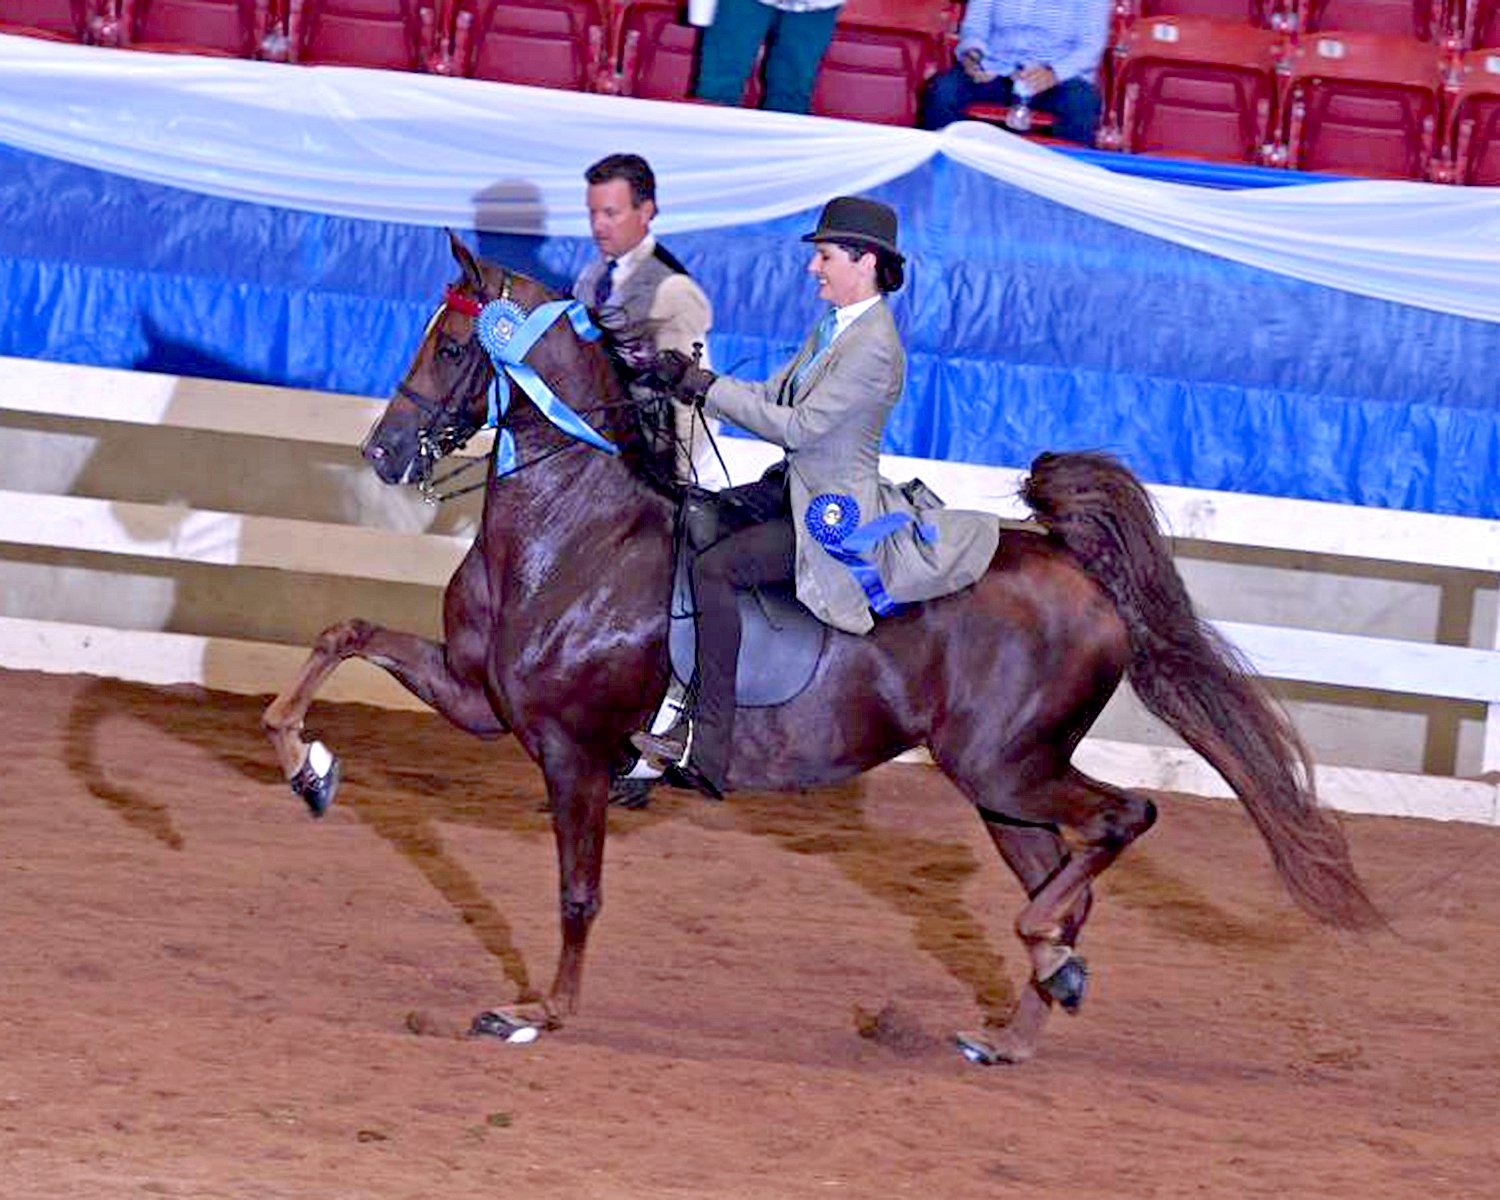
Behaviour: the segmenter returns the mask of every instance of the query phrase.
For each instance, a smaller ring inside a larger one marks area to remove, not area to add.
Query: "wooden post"
[[[1481,767],[1482,773],[1500,772],[1500,703],[1491,703],[1486,709]],[[1500,649],[1500,595],[1497,595],[1495,610],[1491,616],[1489,646],[1494,649]]]

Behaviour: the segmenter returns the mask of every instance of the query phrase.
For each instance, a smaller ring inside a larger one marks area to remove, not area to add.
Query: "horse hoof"
[[[954,1035],[956,1047],[966,1060],[977,1065],[1019,1064],[1031,1058],[1033,1050],[1003,1037],[997,1039],[985,1034],[960,1032]]]
[[[341,762],[320,742],[313,742],[302,766],[290,782],[291,790],[305,801],[313,818],[320,818],[329,810],[336,796],[341,779]]]
[[[469,1031],[469,1037],[492,1037],[513,1045],[523,1045],[536,1041],[544,1026],[529,1019],[521,1014],[500,1009],[483,1011],[474,1018]]]
[[[536,1040],[542,1032],[553,1031],[562,1028],[562,1022],[547,1000],[537,1002],[520,1002],[490,1009],[480,1013],[474,1018],[469,1031],[469,1037],[492,1037],[514,1045],[528,1044]]]
[[[1087,986],[1088,971],[1084,960],[1076,954],[1070,956],[1059,968],[1045,979],[1038,981],[1038,986],[1069,1014],[1076,1014],[1081,1007]]]

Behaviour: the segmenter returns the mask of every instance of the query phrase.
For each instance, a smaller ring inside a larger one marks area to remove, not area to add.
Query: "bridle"
[[[423,394],[403,379],[395,391],[416,406],[432,423],[418,431],[418,487],[426,501],[439,503],[481,488],[487,479],[450,491],[439,490],[480,462],[474,459],[434,480],[432,467],[483,429],[496,429],[495,476],[507,477],[563,451],[586,445],[617,455],[618,448],[584,420],[582,415],[562,400],[524,359],[555,322],[566,317],[577,336],[586,341],[597,341],[602,334],[579,301],[567,299],[547,301],[528,311],[512,296],[513,273],[505,271],[499,297],[470,296],[451,285],[423,335],[426,340],[449,309],[472,318],[475,332],[465,347],[471,356],[476,343],[486,354],[478,363],[481,372],[489,372],[486,420],[471,428],[454,413],[453,396],[471,376],[469,372],[442,401]],[[508,419],[512,382],[526,393],[544,420],[568,435],[571,440],[524,461],[517,461],[514,440]],[[606,404],[582,411],[588,415],[617,406]]]

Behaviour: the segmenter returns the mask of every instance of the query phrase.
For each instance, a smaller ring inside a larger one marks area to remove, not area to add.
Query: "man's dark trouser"
[[[1014,98],[1012,80],[1002,76],[983,84],[975,83],[959,65],[930,79],[924,91],[921,118],[922,128],[935,130],[962,119],[969,103],[984,102],[1010,105]],[[1056,120],[1051,132],[1054,137],[1088,146],[1093,144],[1102,109],[1102,98],[1098,87],[1087,79],[1073,77],[1032,98],[1033,109],[1053,114]]]
[[[762,109],[799,113],[808,113],[822,59],[832,39],[839,8],[802,12],[784,12],[758,0],[720,0],[714,23],[702,33],[698,76],[694,93],[698,98],[729,106],[739,105],[760,47],[766,42],[765,93],[761,103]]]
[[[696,650],[698,680],[693,712],[693,741],[690,761],[717,786],[722,786],[727,774],[735,713],[735,679],[741,636],[736,589],[792,580],[795,576],[795,530],[786,508],[784,479],[780,477],[720,492],[719,499],[738,500],[756,522],[724,538],[696,556],[691,572],[698,614]]]

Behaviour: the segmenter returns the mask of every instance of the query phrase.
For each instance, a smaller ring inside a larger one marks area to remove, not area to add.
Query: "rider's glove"
[[[658,353],[653,360],[649,372],[677,399],[702,408],[707,391],[717,377],[714,373],[698,365],[695,360],[679,351],[668,349]]]

